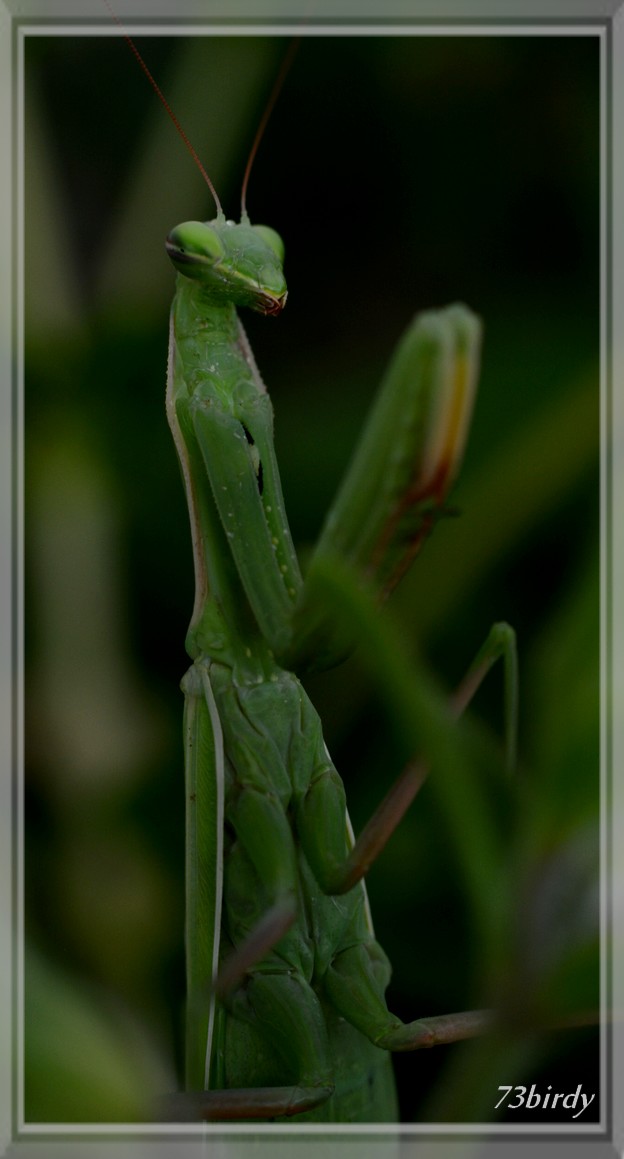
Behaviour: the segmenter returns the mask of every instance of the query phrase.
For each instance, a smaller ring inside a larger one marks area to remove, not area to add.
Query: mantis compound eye
[[[284,244],[282,238],[275,230],[270,227],[258,225],[253,226],[254,232],[258,234],[272,250],[280,263],[284,263]]]
[[[189,277],[198,276],[200,269],[216,265],[223,259],[225,252],[220,236],[209,224],[193,221],[188,221],[174,228],[166,239],[166,250],[176,268]]]

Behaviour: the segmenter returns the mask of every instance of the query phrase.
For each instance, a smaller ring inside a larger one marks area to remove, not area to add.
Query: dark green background
[[[276,411],[276,442],[293,534],[303,553],[313,543],[392,347],[415,311],[463,299],[484,317],[483,377],[465,467],[452,501],[460,516],[443,522],[392,602],[406,642],[413,641],[449,688],[460,677],[495,619],[508,619],[518,631],[521,672],[521,789],[497,803],[518,880],[502,955],[518,993],[538,994],[556,1022],[565,1011],[597,1007],[595,900],[598,783],[599,45],[594,36],[307,36],[307,29],[257,157],[248,197],[251,218],[277,227],[285,239],[289,302],[281,318],[245,321]],[[33,1118],[120,1118],[133,1112],[108,1091],[96,1024],[114,995],[120,1054],[126,1057],[127,1010],[154,1039],[147,1051],[179,1061],[183,989],[183,800],[178,682],[186,666],[183,641],[194,597],[187,516],[164,411],[168,310],[174,280],[162,242],[177,220],[213,216],[209,193],[121,39],[36,36],[26,43],[26,320],[27,932],[44,957],[43,978],[28,989],[41,1038],[30,1040],[27,1114]],[[458,1009],[479,999],[485,967],[471,931],[462,868],[429,784],[369,876],[376,932],[395,966],[389,1004],[406,1019]],[[253,135],[288,40],[144,38],[139,45],[213,177],[228,215],[237,217],[240,181]],[[568,1031],[508,1049],[505,1074],[499,1057],[447,1048],[399,1059],[404,1119],[428,1119],[436,1077],[442,1116],[489,1120],[501,1082],[598,1091],[596,1040],[591,1031]],[[356,832],[401,767],[402,746],[391,730],[372,677],[355,660],[308,685],[325,723],[328,746],[345,780]],[[42,1048],[54,965],[89,987],[91,1072],[69,1030],[51,1056]],[[500,737],[501,677],[495,674],[473,709],[483,728]],[[448,1059],[467,1079],[464,1085],[443,1071]]]

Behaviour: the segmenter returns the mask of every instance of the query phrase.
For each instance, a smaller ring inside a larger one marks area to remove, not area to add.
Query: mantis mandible
[[[362,877],[418,790],[426,771],[418,766],[405,792],[390,792],[357,843],[354,839],[341,780],[324,744],[320,720],[299,680],[301,673],[338,663],[352,644],[318,596],[315,579],[332,560],[346,566],[382,600],[398,582],[441,513],[462,459],[477,381],[481,324],[462,304],[422,314],[408,328],[392,361],[353,461],[325,525],[304,582],[288,525],[273,441],[272,407],[236,310],[244,305],[263,315],[279,315],[286,301],[282,240],[272,228],[251,224],[246,208],[246,186],[257,140],[244,179],[240,223],[227,220],[211,181],[182,133],[211,190],[218,212],[211,222],[186,222],[170,232],[165,247],[178,274],[171,318],[166,412],[179,458],[190,516],[195,576],[195,603],[185,645],[193,662],[182,683],[185,699],[187,1037],[185,1095],[173,1100],[171,1114],[215,1120],[298,1117],[298,1121],[393,1121],[397,1115],[390,1054],[467,1038],[488,1029],[490,1014],[479,1010],[403,1023],[388,1010],[384,996],[391,972],[387,957],[376,941]],[[504,655],[513,674],[514,637],[507,625],[496,625],[453,703],[458,715],[496,656]],[[131,46],[170,115],[178,123],[132,42]]]

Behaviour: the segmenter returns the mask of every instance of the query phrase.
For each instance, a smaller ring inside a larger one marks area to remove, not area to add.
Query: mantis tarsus
[[[304,582],[290,535],[273,444],[271,404],[235,309],[245,305],[262,314],[279,314],[286,300],[282,241],[272,228],[251,225],[243,199],[240,225],[227,220],[209,180],[218,215],[209,223],[187,222],[170,232],[166,247],[179,276],[171,316],[167,412],[180,461],[191,520],[197,596],[186,644],[193,663],[184,680],[187,820],[187,1096],[172,1111],[212,1119],[304,1116],[326,1121],[392,1120],[397,1116],[389,1053],[454,1041],[486,1030],[491,1016],[479,1011],[403,1023],[388,1011],[384,997],[391,966],[374,937],[362,876],[411,801],[425,773],[420,767],[389,794],[360,839],[354,844],[342,782],[327,753],[318,717],[300,682],[300,673],[337,664],[351,644],[319,597],[318,578],[334,564],[360,576],[380,599],[390,594],[444,507],[462,458],[476,384],[481,328],[473,313],[460,304],[417,317],[397,350],[353,462],[323,531]],[[455,698],[454,711],[460,713],[493,659],[504,652],[513,674],[513,633],[499,624]]]

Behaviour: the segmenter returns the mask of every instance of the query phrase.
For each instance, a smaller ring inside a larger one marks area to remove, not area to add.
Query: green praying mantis
[[[441,514],[461,464],[477,382],[482,323],[460,303],[416,317],[393,357],[362,437],[303,579],[288,524],[274,447],[271,403],[236,310],[246,306],[263,315],[279,315],[286,301],[282,240],[272,228],[251,224],[246,208],[246,187],[258,137],[244,178],[240,224],[227,220],[211,181],[182,133],[210,188],[218,213],[210,222],[186,222],[170,231],[165,248],[178,274],[170,327],[167,414],[181,468],[190,517],[195,577],[195,603],[185,645],[193,662],[184,679],[187,1009],[185,1094],[172,1099],[168,1117],[336,1122],[394,1121],[397,1114],[390,1053],[444,1044],[485,1032],[492,1021],[489,1011],[472,1011],[403,1023],[389,1011],[384,997],[391,965],[375,938],[363,877],[427,775],[423,763],[409,767],[356,841],[349,819],[342,782],[325,746],[319,718],[299,677],[338,664],[356,642],[323,596],[325,577],[342,569],[381,601],[394,589]],[[515,647],[512,629],[497,624],[449,706],[449,720],[461,712],[494,660],[503,654],[510,679],[509,716],[513,722]],[[141,57],[139,61],[174,121],[176,120]]]

